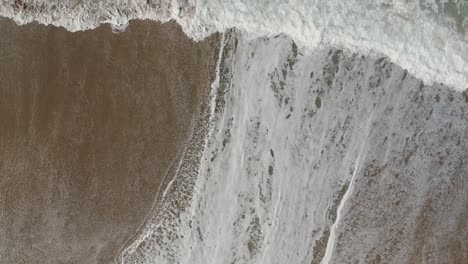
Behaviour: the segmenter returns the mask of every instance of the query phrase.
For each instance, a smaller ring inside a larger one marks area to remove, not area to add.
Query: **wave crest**
[[[458,90],[464,90],[468,82],[468,47],[465,33],[468,29],[468,21],[466,17],[468,5],[461,1],[446,1],[424,0],[410,2],[402,0],[368,0],[332,1],[310,0],[287,1],[273,0],[239,0],[225,1],[203,0],[124,0],[111,1],[73,0],[66,1],[54,0],[50,1],[24,0],[2,0],[0,7],[0,15],[11,18],[20,24],[36,21],[40,23],[64,27],[68,30],[75,31],[92,29],[104,23],[109,23],[116,29],[122,29],[133,19],[147,19],[165,22],[174,19],[180,24],[186,34],[195,40],[200,40],[215,32],[221,32],[234,27],[241,30],[246,38],[255,38],[285,33],[289,35],[301,46],[305,46],[312,50],[320,46],[331,46],[351,52],[363,54],[383,54],[427,83],[441,82]]]

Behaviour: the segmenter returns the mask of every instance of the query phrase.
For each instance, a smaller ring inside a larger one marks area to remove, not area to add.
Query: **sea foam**
[[[468,104],[460,93],[441,85],[428,86],[384,57],[349,55],[337,49],[324,49],[307,54],[286,35],[250,40],[239,34],[226,36],[222,59],[218,64],[219,77],[213,88],[220,97],[212,99],[212,110],[219,103],[219,109],[212,112],[210,129],[196,175],[177,173],[176,182],[193,182],[190,200],[186,207],[165,203],[155,215],[168,216],[150,219],[138,238],[122,254],[122,264],[187,263],[215,264],[220,263],[270,264],[281,263],[364,263],[378,254],[384,263],[408,263],[415,248],[419,245],[418,228],[413,228],[426,201],[439,193],[438,201],[443,201],[432,208],[439,238],[447,237],[458,225],[447,223],[447,219],[455,219],[466,207],[468,184],[460,180],[468,169],[462,162],[467,159],[466,130]],[[451,162],[440,162],[440,157],[434,153],[450,152]],[[180,195],[171,190],[168,201],[178,201]],[[442,254],[436,254],[435,263],[446,260]],[[431,244],[427,250],[432,250],[441,244]],[[385,254],[390,246],[394,248],[390,254]]]
[[[75,31],[92,29],[104,23],[108,23],[118,30],[122,30],[133,19],[149,19],[164,22],[175,20],[181,25],[187,35],[196,40],[200,40],[215,32],[221,32],[234,27],[243,32],[244,36],[251,39],[283,33],[289,35],[300,45],[311,51],[321,46],[331,46],[353,53],[386,55],[395,63],[410,71],[414,75],[429,84],[440,82],[459,90],[466,90],[468,81],[468,46],[465,32],[468,28],[465,16],[467,5],[462,1],[443,1],[425,0],[417,1],[393,0],[351,0],[347,1],[295,0],[286,1],[274,0],[235,0],[225,1],[203,0],[164,0],[152,1],[142,0],[94,1],[88,0],[48,1],[26,0],[21,1],[1,0],[0,15],[11,18],[20,24],[36,21],[40,23],[64,27],[68,30]]]
[[[431,167],[435,162],[441,138],[457,138],[462,144],[466,123],[463,114],[464,99],[454,91],[439,85],[427,86],[413,76],[429,83],[442,82],[458,90],[467,88],[468,50],[461,2],[447,9],[448,3],[427,0],[418,2],[372,0],[324,1],[237,0],[225,1],[208,0],[150,1],[24,1],[16,5],[2,0],[0,14],[12,18],[19,24],[33,22],[62,26],[71,31],[88,30],[107,22],[118,30],[124,29],[132,19],[149,19],[163,22],[174,20],[180,24],[186,34],[195,40],[235,27],[239,34],[222,42],[233,41],[225,51],[231,55],[219,59],[218,71],[222,72],[213,86],[213,94],[224,85],[224,109],[216,113],[212,102],[211,127],[197,173],[179,173],[171,188],[179,187],[182,191],[168,191],[164,202],[147,222],[137,239],[123,251],[120,263],[304,263],[317,262],[344,263],[336,260],[364,260],[370,250],[365,246],[378,245],[382,249],[393,241],[381,236],[384,229],[371,233],[366,225],[351,226],[352,206],[365,208],[370,223],[384,214],[383,228],[394,230],[401,226],[410,226],[417,218],[417,210],[433,190],[448,190],[453,166],[448,162]],[[381,178],[380,186],[398,186],[385,192],[372,193],[367,189],[368,174],[380,168],[388,176],[403,168],[407,176],[401,179]],[[444,198],[454,208],[440,207],[434,211],[440,213],[436,220],[444,223],[447,215],[462,211],[466,198]],[[466,160],[466,146],[452,141],[443,143],[457,160]],[[408,247],[402,247],[395,254],[394,260],[399,263],[408,262]],[[405,246],[413,243],[414,234],[410,229],[398,238]],[[184,210],[176,212],[181,194],[188,196]],[[352,233],[364,238],[357,240],[336,239]],[[387,210],[384,205],[399,202],[401,209]],[[455,14],[452,20],[444,15],[448,9]],[[360,232],[344,232],[347,227],[354,228]],[[382,54],[401,67],[388,62]],[[359,241],[369,241],[363,246]]]

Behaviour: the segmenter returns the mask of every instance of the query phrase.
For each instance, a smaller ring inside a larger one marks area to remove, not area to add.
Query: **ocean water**
[[[465,258],[462,252],[467,246],[464,241],[459,248],[452,248],[450,240],[463,241],[467,236],[466,225],[468,182],[466,178],[468,167],[467,103],[463,95],[442,85],[428,86],[399,66],[391,63],[388,58],[346,54],[341,50],[330,48],[307,53],[286,35],[250,40],[235,31],[225,39],[224,56],[219,70],[220,78],[215,88],[223,96],[213,99],[212,127],[201,161],[190,204],[175,215],[173,207],[159,213],[173,216],[166,221],[155,221],[137,241],[123,252],[122,263],[347,263],[351,260],[362,264],[379,260],[385,263],[450,263]],[[192,176],[181,173],[178,177],[192,180]],[[421,220],[428,215],[431,220]]]
[[[20,24],[34,21],[64,27],[72,31],[92,29],[102,23],[111,23],[116,31],[124,30],[130,19],[176,20],[190,37],[197,41],[215,32],[224,32],[218,64],[218,77],[212,87],[210,130],[200,157],[198,173],[186,172],[182,160],[173,183],[168,185],[160,204],[134,240],[124,248],[117,260],[121,263],[454,263],[468,258],[468,183],[468,96],[465,91],[468,81],[467,3],[463,1],[432,1],[380,0],[376,1],[260,0],[210,1],[206,0],[150,1],[24,1],[18,7],[5,0],[0,7],[0,15],[10,17]]]
[[[463,0],[422,0],[418,1],[394,0],[363,1],[359,0],[346,1],[296,0],[285,1],[273,0],[244,0],[224,1],[202,0],[122,0],[115,1],[71,0],[39,1],[35,0],[2,0],[0,7],[0,15],[12,18],[19,23],[27,23],[34,20],[41,23],[62,26],[72,31],[82,30],[94,28],[102,23],[111,23],[116,30],[124,30],[130,19],[148,19],[160,21],[176,20],[188,35],[197,41],[215,32],[221,32],[234,27],[242,31],[246,37],[251,39],[285,33],[292,37],[299,46],[306,46],[311,50],[325,46],[331,46],[350,52],[357,52],[365,54],[383,54],[427,83],[440,82],[459,90],[464,90],[468,79],[466,72],[468,67],[467,26],[467,3]]]

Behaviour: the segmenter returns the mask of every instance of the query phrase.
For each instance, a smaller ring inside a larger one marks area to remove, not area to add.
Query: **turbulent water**
[[[428,83],[440,82],[457,89],[465,89],[468,78],[466,71],[468,67],[468,49],[465,33],[468,29],[467,14],[468,4],[463,0],[376,0],[327,1],[317,0],[235,0],[231,1],[199,0],[65,0],[40,1],[36,0],[1,0],[0,15],[12,18],[19,23],[25,23],[33,21],[65,27],[69,30],[74,31],[94,28],[102,23],[110,23],[118,30],[124,29],[130,19],[149,19],[161,21],[176,20],[188,35],[197,40],[203,38],[216,31],[222,32],[233,27],[240,28],[249,39],[281,33],[285,33],[291,36],[299,45],[314,48],[331,45],[348,51],[366,53],[383,53],[394,62],[413,73],[417,77]]]
[[[234,33],[226,42],[219,84],[212,129],[189,206],[179,214],[167,209],[165,219],[156,223],[135,243],[124,252],[123,263],[319,263],[368,263],[379,260],[385,263],[462,263],[466,249],[468,201],[468,163],[467,99],[462,94],[440,85],[427,86],[400,67],[391,63],[385,57],[375,58],[356,55],[349,56],[336,49],[317,50],[306,56],[289,37],[282,35],[250,41]],[[171,200],[178,201],[179,194],[175,193]],[[179,177],[192,178],[182,173]]]
[[[219,59],[218,78],[212,89],[211,127],[202,153],[189,153],[174,170],[177,176],[164,193],[162,201],[134,240],[123,249],[119,262],[124,263],[439,263],[464,263],[468,258],[468,124],[468,80],[467,3],[462,1],[312,1],[249,1],[245,0],[227,1],[46,1],[16,1],[3,1],[0,14],[21,23],[35,21],[62,26],[73,31],[93,28],[102,23],[112,23],[116,30],[122,30],[130,19],[176,20],[188,35],[197,40],[217,31],[224,32]],[[200,160],[196,173],[189,169],[193,159]]]

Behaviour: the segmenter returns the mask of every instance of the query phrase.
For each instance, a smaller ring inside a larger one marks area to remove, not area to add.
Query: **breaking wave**
[[[200,40],[215,32],[224,32],[218,62],[218,75],[212,90],[210,129],[206,142],[197,142],[173,169],[177,175],[163,195],[163,201],[119,257],[121,263],[325,263],[370,262],[370,257],[389,263],[406,263],[412,256],[411,245],[417,245],[417,228],[401,230],[418,222],[430,196],[437,198],[437,204],[430,204],[433,224],[437,243],[457,231],[457,223],[445,219],[459,219],[467,203],[468,182],[462,178],[468,171],[468,136],[466,132],[468,101],[459,91],[465,90],[468,82],[467,5],[462,1],[352,0],[346,1],[290,0],[225,0],[142,0],[95,1],[91,0],[11,1],[1,0],[0,15],[12,18],[19,24],[34,22],[64,27],[70,31],[87,30],[108,22],[116,30],[124,30],[131,19],[149,19],[164,22],[175,19],[191,39]],[[418,250],[421,256],[436,246]],[[437,262],[445,262],[444,252],[440,252]]]
[[[383,54],[427,83],[441,82],[459,90],[464,90],[468,82],[468,48],[467,41],[468,21],[466,17],[468,4],[461,0],[421,0],[417,1],[395,0],[355,0],[345,1],[297,0],[293,1],[271,0],[235,0],[225,1],[203,0],[104,0],[100,1],[88,0],[55,0],[49,1],[27,0],[1,0],[0,15],[11,18],[20,24],[36,21],[40,23],[64,27],[71,31],[92,29],[103,23],[108,23],[118,30],[122,30],[133,19],[149,19],[164,22],[172,19],[177,21],[188,35],[197,41],[215,32],[221,32],[234,27],[243,32],[244,36],[251,39],[264,36],[271,36],[283,33],[290,35],[300,46],[305,46],[312,50],[321,46],[331,46],[347,51],[365,54]]]

